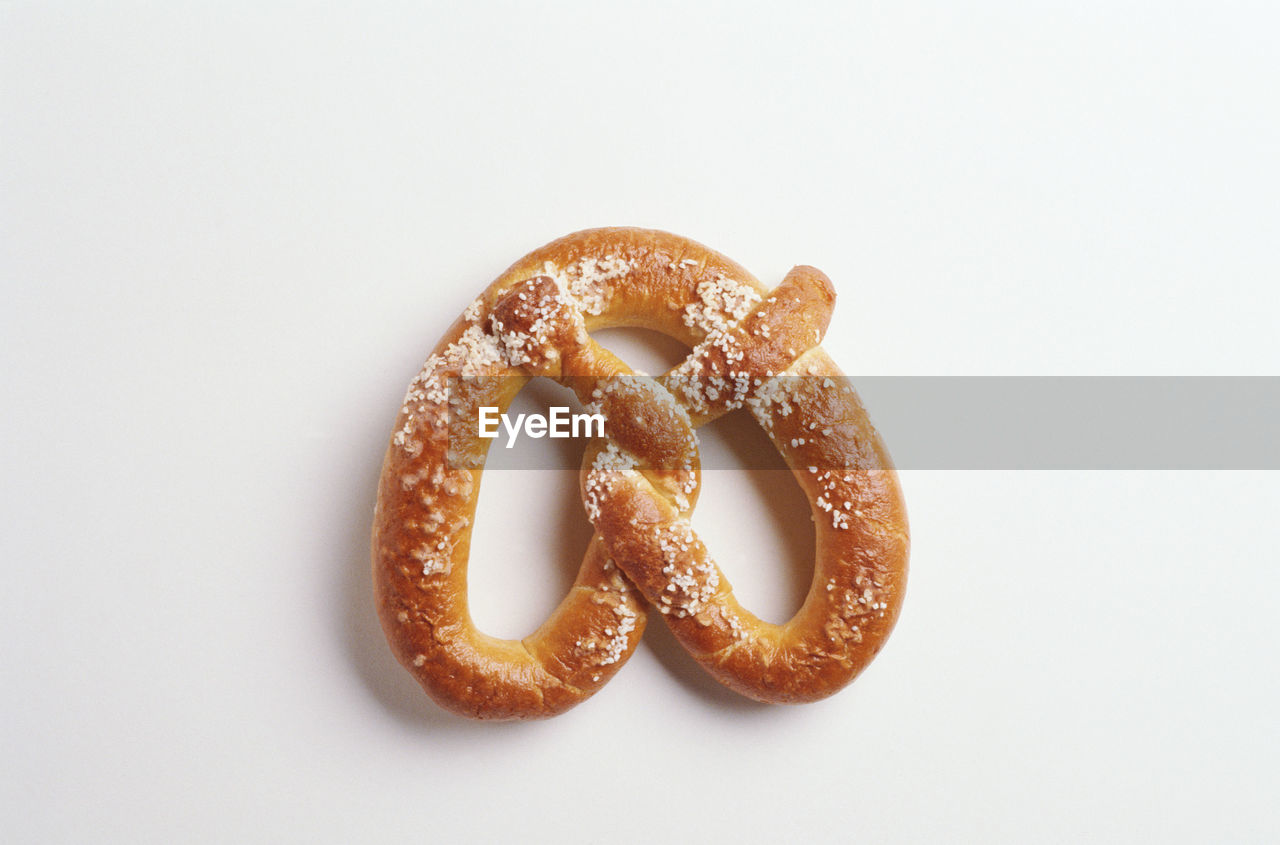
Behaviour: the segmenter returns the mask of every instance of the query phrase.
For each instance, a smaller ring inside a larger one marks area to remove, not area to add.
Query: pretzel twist
[[[374,523],[373,560],[379,615],[395,654],[440,705],[476,718],[535,718],[556,715],[594,693],[630,658],[644,630],[646,600],[658,609],[686,649],[721,682],[760,701],[796,702],[825,697],[847,683],[870,661],[895,623],[905,582],[907,550],[905,513],[892,464],[856,397],[819,346],[835,297],[828,280],[814,268],[796,267],[772,295],[739,265],[685,238],[643,229],[601,229],[572,234],[529,254],[496,280],[451,328],[409,388],[384,465]],[[587,449],[582,476],[584,504],[596,530],[570,593],[535,633],[521,641],[495,639],[475,629],[466,606],[466,562],[487,443],[465,424],[482,404],[506,410],[525,379],[547,376],[573,387],[586,406],[606,412],[608,439]],[[769,625],[743,609],[689,524],[700,476],[694,428],[744,404],[752,409],[814,503],[817,546],[814,583],[799,613],[786,625]],[[635,325],[660,331],[695,348],[688,359],[657,382],[642,378],[590,338],[589,329]]]

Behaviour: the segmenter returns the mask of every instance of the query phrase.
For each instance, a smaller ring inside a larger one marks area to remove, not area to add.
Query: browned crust
[[[636,229],[602,229],[576,233],[536,250],[510,267],[447,332],[407,395],[383,467],[373,533],[373,568],[379,615],[392,650],[434,700],[449,709],[478,719],[525,719],[555,715],[585,699],[609,679],[634,651],[644,629],[646,600],[659,607],[670,582],[655,529],[683,530],[695,491],[681,497],[697,470],[691,428],[729,410],[732,400],[698,395],[706,375],[728,377],[746,367],[759,375],[790,372],[839,377],[835,364],[817,347],[835,297],[828,280],[813,268],[796,268],[773,295],[739,265],[693,242],[667,233]],[[464,412],[481,403],[507,408],[522,379],[486,379],[460,387],[457,376],[613,376],[631,370],[592,341],[585,330],[624,325],[648,327],[697,347],[691,364],[661,380],[681,405],[618,395],[600,400],[645,411],[645,424],[622,437],[624,449],[652,466],[664,454],[689,468],[668,473],[626,473],[594,513],[596,530],[572,590],[538,631],[521,641],[493,639],[475,629],[466,606],[466,564],[482,470],[450,468],[449,458],[472,458],[480,467],[487,444],[467,431],[448,430],[445,401],[460,403]],[[878,650],[898,614],[906,575],[907,543],[905,512],[893,467],[853,392],[825,390],[804,402],[805,414],[782,415],[758,400],[756,410],[811,501],[833,493],[861,514],[850,527],[829,526],[831,516],[815,503],[818,558],[813,586],[799,614],[784,626],[767,625],[741,608],[698,541],[680,563],[718,576],[718,587],[699,613],[662,615],[683,644],[715,677],[740,692],[765,701],[803,701],[828,695],[852,679]],[[804,466],[850,466],[836,489]],[[832,434],[799,447],[790,445],[816,419]]]

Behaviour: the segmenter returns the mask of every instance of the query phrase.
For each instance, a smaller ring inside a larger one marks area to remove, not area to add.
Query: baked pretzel
[[[476,718],[535,718],[555,715],[585,699],[608,680],[634,652],[647,616],[636,586],[694,657],[724,684],[762,701],[796,702],[824,697],[847,683],[872,659],[896,620],[905,583],[907,552],[905,511],[891,462],[855,395],[819,346],[835,297],[828,280],[814,268],[796,267],[773,294],[737,264],[687,239],[646,229],[604,229],[575,233],[528,254],[499,277],[454,324],[410,386],[384,464],[374,522],[373,564],[380,619],[395,654],[441,706]],[[608,437],[587,450],[582,479],[584,505],[596,529],[571,592],[533,635],[520,641],[494,639],[474,629],[466,606],[466,563],[484,456],[489,443],[467,425],[481,405],[506,409],[521,385],[531,376],[548,376],[572,387],[588,408],[605,412]],[[695,427],[743,405],[752,408],[813,502],[818,546],[814,583],[798,615],[785,625],[768,625],[744,610],[688,523],[699,485]],[[660,331],[694,348],[689,358],[657,382],[639,377],[589,336],[588,330],[633,325]]]

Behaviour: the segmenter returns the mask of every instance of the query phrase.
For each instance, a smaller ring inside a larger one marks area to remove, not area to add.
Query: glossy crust
[[[694,657],[723,683],[760,701],[795,702],[824,697],[848,683],[875,655],[896,620],[905,584],[908,545],[905,512],[892,464],[851,388],[818,345],[835,297],[823,274],[798,266],[773,295],[737,264],[685,238],[645,229],[601,229],[572,234],[525,256],[495,281],[452,327],[410,387],[384,464],[374,522],[373,567],[380,619],[396,655],[440,705],[475,718],[540,718],[567,710],[602,686],[632,653],[644,629],[647,599]],[[571,593],[537,632],[522,641],[493,639],[475,629],[466,606],[466,562],[487,441],[457,421],[474,419],[478,404],[507,407],[525,377],[553,377],[573,387],[585,404],[607,413],[609,440],[588,449],[583,476],[584,503],[596,529]],[[799,614],[784,626],[766,624],[738,606],[729,585],[687,524],[699,479],[694,427],[743,405],[752,408],[813,503],[817,538],[816,579]],[[688,360],[658,381],[631,378],[628,366],[590,340],[588,329],[642,325],[696,347]]]

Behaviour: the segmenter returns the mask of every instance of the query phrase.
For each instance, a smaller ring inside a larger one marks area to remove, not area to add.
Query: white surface
[[[907,3],[779,9],[647,3],[625,10],[588,3],[534,10],[505,5],[65,4],[0,5],[0,343],[3,386],[3,679],[0,838],[16,842],[314,841],[831,841],[1275,841],[1278,754],[1276,473],[906,473],[915,550],[906,612],[886,651],[854,686],[825,703],[787,710],[751,706],[704,680],[657,624],[632,662],[596,699],[553,721],[529,725],[470,724],[438,712],[391,659],[372,614],[366,536],[381,453],[405,385],[438,335],[484,285],[525,251],[578,228],[629,223],[693,236],[775,282],[795,262],[823,267],[842,293],[828,347],[848,371],[872,374],[1276,374],[1280,210],[1277,13],[1268,3]],[[527,475],[486,483],[474,567],[476,618],[498,633],[524,634],[558,601],[585,527],[569,483]],[[750,606],[779,619],[799,603],[795,493],[723,472],[708,478],[696,522]]]

